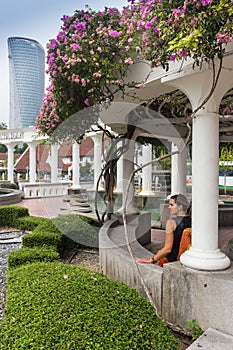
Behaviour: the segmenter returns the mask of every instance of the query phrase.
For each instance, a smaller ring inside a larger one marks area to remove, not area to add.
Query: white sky
[[[6,0],[1,4],[0,17],[0,123],[3,122],[8,125],[9,117],[9,76],[8,57],[7,38],[13,36],[25,37],[37,40],[46,50],[46,44],[48,40],[56,37],[62,23],[61,18],[64,15],[72,15],[76,9],[84,9],[86,4],[92,8],[102,10],[105,6],[121,8],[128,4],[127,0],[105,0],[103,3],[92,0],[10,0]]]

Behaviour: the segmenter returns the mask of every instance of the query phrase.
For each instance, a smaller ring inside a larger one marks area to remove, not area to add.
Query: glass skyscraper
[[[26,127],[34,125],[43,102],[45,82],[45,51],[41,44],[35,40],[21,37],[9,37],[8,42],[9,68],[10,96],[9,129]]]

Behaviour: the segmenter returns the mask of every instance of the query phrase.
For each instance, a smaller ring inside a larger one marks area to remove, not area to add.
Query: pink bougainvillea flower
[[[182,50],[181,48],[180,53],[182,57],[186,57],[187,55],[187,51],[183,49]]]
[[[125,59],[124,62],[131,65],[133,64],[133,61],[131,57],[129,57]]]
[[[232,36],[228,33],[223,33],[225,34],[219,33],[217,33],[217,42],[220,43],[227,43],[232,41]]]
[[[176,60],[176,56],[174,55],[172,55],[169,57],[170,61],[175,61]]]
[[[110,37],[117,37],[121,35],[123,33],[121,31],[113,30],[109,30],[108,34],[109,34]]]
[[[80,47],[80,45],[75,43],[73,44],[72,45],[72,50],[73,52],[77,51]]]
[[[203,0],[201,1],[203,6],[207,6],[211,1],[212,0]]]

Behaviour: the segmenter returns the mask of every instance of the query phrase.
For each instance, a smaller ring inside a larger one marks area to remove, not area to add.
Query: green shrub
[[[58,226],[57,226],[53,223],[52,219],[46,219],[46,220],[41,222],[34,230],[33,232],[35,233],[38,232],[43,232],[60,233],[61,235],[61,232]]]
[[[29,216],[25,216],[27,217],[20,218],[15,221],[15,228],[22,229],[20,230],[33,231],[39,224],[43,223],[47,223],[50,219],[44,218],[45,217]]]
[[[22,240],[23,243],[23,247],[26,247],[31,248],[36,247],[53,246],[55,250],[59,250],[61,246],[62,235],[60,232],[58,233],[36,230],[38,231],[29,234],[23,235]]]
[[[14,227],[18,224],[16,224],[18,218],[29,216],[29,212],[27,208],[21,206],[13,205],[8,205],[4,206],[1,206],[0,209],[0,226],[3,227]]]
[[[100,222],[97,220],[93,218],[90,218],[90,217],[78,214],[78,217],[85,222],[91,225],[91,226],[100,227],[102,226]]]
[[[99,246],[98,241],[98,231],[99,231],[98,227],[94,226],[92,226],[88,223],[83,220],[79,215],[71,214],[67,214],[69,215],[65,215],[59,216],[54,219],[52,219],[53,222],[65,236],[82,246],[94,247],[98,247]]]
[[[0,188],[14,189],[18,190],[19,188],[17,184],[13,183],[2,183],[1,185],[0,183]]]
[[[8,267],[10,268],[14,268],[20,265],[25,264],[31,263],[37,261],[48,261],[46,262],[57,260],[59,259],[59,255],[57,251],[52,247],[43,247],[39,249],[38,247],[30,248],[26,247],[22,247],[21,249],[14,251],[11,252],[8,256]]]
[[[155,314],[154,310],[148,301],[134,290],[121,283],[112,281],[101,274],[92,272],[86,269],[58,262],[46,263],[41,262],[22,266],[12,270],[8,270],[8,285],[7,298],[4,318],[0,325],[0,350],[20,350],[24,349],[37,350],[41,349],[46,350],[129,350],[178,350],[178,344],[167,327]]]

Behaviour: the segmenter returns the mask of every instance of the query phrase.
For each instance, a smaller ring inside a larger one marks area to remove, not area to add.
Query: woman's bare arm
[[[169,219],[166,224],[166,233],[164,247],[161,249],[154,255],[153,260],[156,261],[162,258],[167,256],[171,251],[173,246],[174,240],[174,233],[176,226],[175,220]],[[139,262],[146,263],[150,263],[152,262],[151,258],[142,258],[137,261]]]

